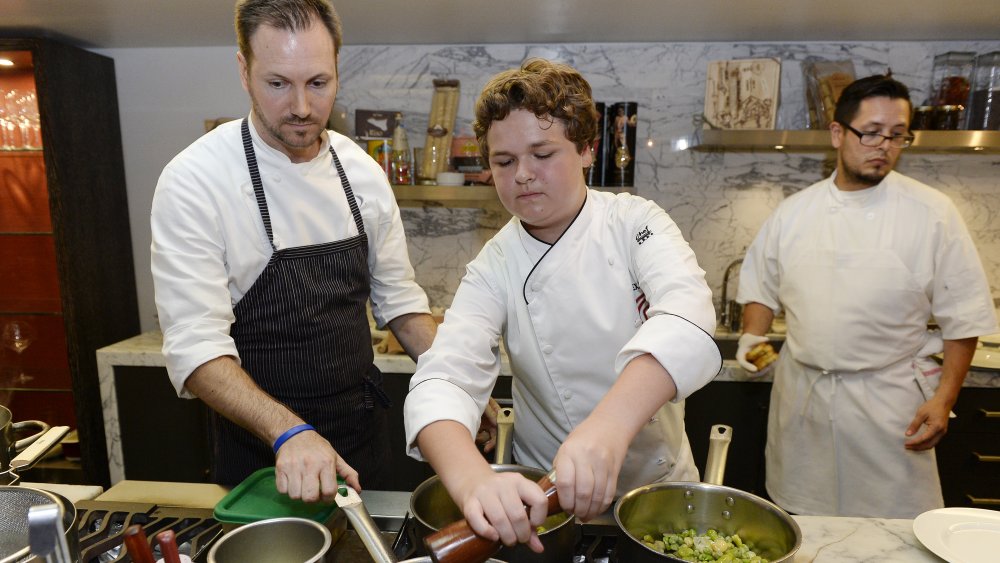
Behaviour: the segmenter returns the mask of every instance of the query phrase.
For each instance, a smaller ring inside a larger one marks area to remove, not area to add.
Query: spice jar
[[[931,85],[929,91],[932,98],[932,105],[958,105],[965,106],[968,100],[975,61],[975,53],[969,52],[949,52],[935,56],[933,65]]]
[[[996,51],[977,56],[973,82],[973,89],[970,101],[967,128],[975,130],[1000,130],[1000,51]]]

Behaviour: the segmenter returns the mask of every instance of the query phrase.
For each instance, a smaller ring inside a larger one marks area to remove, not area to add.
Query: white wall
[[[249,112],[249,102],[240,82],[236,60],[236,46],[209,48],[112,49],[96,51],[114,59],[117,79],[133,250],[135,262],[140,316],[143,332],[156,327],[155,310],[149,253],[151,239],[149,216],[154,189],[160,173],[169,160],[204,132],[204,118],[241,117]]]

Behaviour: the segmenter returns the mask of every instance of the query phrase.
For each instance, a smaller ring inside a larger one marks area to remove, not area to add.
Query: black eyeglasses
[[[911,134],[896,134],[889,136],[876,132],[862,132],[841,121],[837,122],[859,137],[860,143],[865,146],[872,147],[876,147],[880,145],[887,139],[892,147],[899,148],[906,148],[911,145],[915,137]]]

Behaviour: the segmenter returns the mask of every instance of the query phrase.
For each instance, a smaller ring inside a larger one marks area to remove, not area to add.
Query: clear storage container
[[[980,55],[976,59],[975,69],[968,113],[967,129],[976,130],[1000,130],[1000,50]]]
[[[975,61],[975,53],[969,52],[948,52],[935,56],[933,66],[931,86],[929,90],[932,100],[932,105],[959,105],[966,106],[971,86]]]

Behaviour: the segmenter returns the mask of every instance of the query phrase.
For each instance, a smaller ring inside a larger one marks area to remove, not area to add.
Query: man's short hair
[[[847,86],[842,92],[837,102],[834,116],[834,120],[841,123],[849,124],[857,114],[861,102],[865,99],[873,97],[887,97],[891,99],[904,99],[912,107],[908,88],[900,82],[892,78],[890,73],[883,75],[874,75],[859,79]]]
[[[316,17],[326,27],[334,41],[334,56],[338,56],[342,41],[341,23],[338,14],[329,0],[238,0],[235,9],[235,26],[239,49],[249,65],[253,55],[250,41],[253,35],[261,25],[269,25],[278,29],[293,31],[306,30]]]

